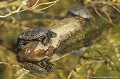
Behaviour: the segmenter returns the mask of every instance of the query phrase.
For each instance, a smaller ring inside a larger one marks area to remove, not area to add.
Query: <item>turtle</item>
[[[51,38],[55,38],[57,35],[57,34],[49,29],[41,27],[42,28],[34,28],[28,29],[24,31],[20,34],[19,35],[17,39],[17,46],[16,51],[20,51],[21,50],[23,45],[25,45],[30,42],[33,41],[41,41],[41,43],[45,46],[48,44]]]
[[[67,13],[66,17],[72,17],[70,16],[75,17],[79,17],[84,19],[88,21],[93,20],[93,17],[90,13],[87,7],[83,6],[75,6],[77,7],[73,7],[69,8]]]
[[[22,67],[28,70],[30,71],[28,72],[35,73],[45,74],[51,71],[54,71],[56,69],[55,65],[54,65],[47,60],[48,59],[44,59],[40,61],[19,61],[23,64],[20,64],[21,66]]]

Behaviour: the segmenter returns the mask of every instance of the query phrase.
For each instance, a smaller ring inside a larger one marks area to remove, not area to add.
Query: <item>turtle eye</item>
[[[23,42],[22,47],[31,42],[29,41],[24,41],[24,44]]]
[[[45,36],[41,36],[37,39],[40,41],[43,41],[41,40],[45,38]]]
[[[22,45],[21,48],[23,49],[25,45]]]

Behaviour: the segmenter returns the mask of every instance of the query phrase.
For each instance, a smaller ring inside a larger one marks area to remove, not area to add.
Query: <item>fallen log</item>
[[[57,37],[51,39],[47,46],[45,46],[39,41],[33,41],[24,46],[20,52],[19,52],[17,56],[18,60],[22,65],[22,67],[33,72],[45,73],[50,71],[54,68],[52,64],[48,63],[51,62],[53,62],[64,57],[68,55],[74,50],[79,49],[85,47],[90,47],[94,41],[95,41],[97,37],[99,37],[106,27],[98,26],[90,25],[92,26],[87,26],[83,25],[86,23],[80,23],[82,22],[78,19],[74,18],[67,18],[62,20],[52,27],[48,28],[51,30],[56,33],[57,33]],[[43,63],[45,64],[41,64],[41,60],[43,62],[44,58],[47,64]],[[44,68],[45,66],[45,70]]]

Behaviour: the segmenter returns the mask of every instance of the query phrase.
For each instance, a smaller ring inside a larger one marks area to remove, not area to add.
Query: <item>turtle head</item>
[[[89,15],[85,18],[84,19],[89,22],[95,21],[94,20],[95,18],[91,15]]]
[[[82,5],[78,5],[80,6],[77,6],[69,8],[68,13],[67,11],[67,16],[70,17],[71,17],[71,16],[79,19],[80,18],[87,20],[85,21],[90,21],[94,20],[94,18],[91,13],[88,7]]]
[[[51,31],[50,36],[51,38],[55,38],[57,35],[57,33]]]
[[[17,46],[15,50],[15,52],[17,52],[21,51],[23,42],[25,41],[23,39],[22,41],[19,37],[17,40]]]
[[[19,38],[17,40],[17,46],[15,50],[17,52],[21,51],[22,50],[22,46],[27,44],[29,42],[23,39]]]

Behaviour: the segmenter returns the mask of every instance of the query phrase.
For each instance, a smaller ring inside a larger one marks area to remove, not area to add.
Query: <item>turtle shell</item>
[[[22,39],[29,40],[36,39],[42,36],[46,36],[46,32],[47,33],[50,31],[48,29],[44,28],[35,28],[33,29],[28,29],[21,33],[21,34],[17,37]]]
[[[83,6],[79,6],[71,8],[68,10],[68,15],[77,16],[84,18],[89,18],[87,19],[92,18],[92,16],[89,12],[87,8]]]

